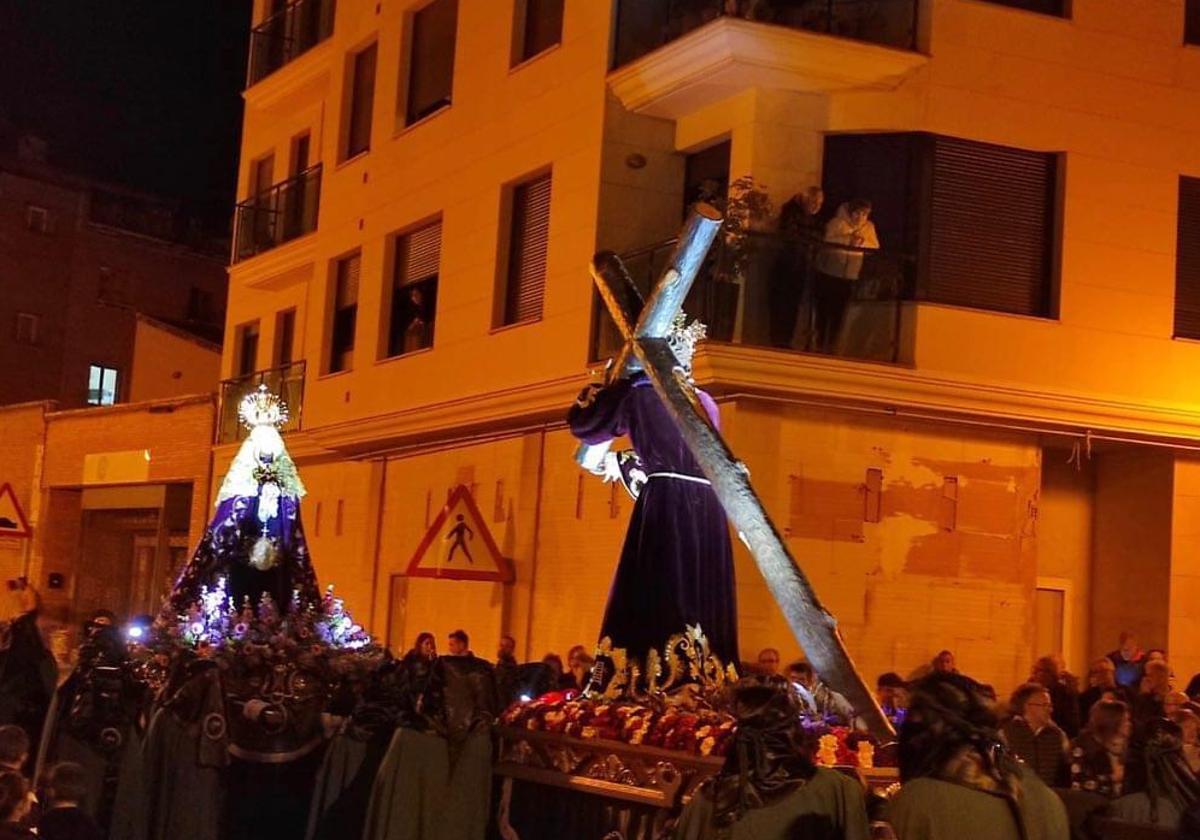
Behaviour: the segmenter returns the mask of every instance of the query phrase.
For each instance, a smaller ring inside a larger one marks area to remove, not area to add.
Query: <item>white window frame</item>
[[[1083,672],[1072,670],[1072,666],[1077,664],[1070,661],[1073,642],[1073,604],[1072,600],[1075,583],[1072,579],[1068,578],[1048,576],[1037,576],[1035,586],[1035,599],[1037,590],[1057,591],[1062,593],[1063,610],[1062,615],[1062,636],[1063,657],[1069,668],[1074,674]],[[1045,655],[1047,651],[1035,651],[1035,656]]]
[[[86,401],[89,406],[108,406],[117,404],[120,400],[120,372],[118,368],[95,363],[89,364],[87,396]],[[111,372],[112,379],[111,401],[104,401],[104,385],[106,374]],[[92,375],[95,370],[100,371],[99,388],[92,389]],[[98,391],[98,396],[94,401],[91,395],[93,390]]]

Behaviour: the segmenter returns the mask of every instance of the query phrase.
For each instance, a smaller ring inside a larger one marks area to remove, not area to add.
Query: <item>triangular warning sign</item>
[[[409,576],[462,580],[512,582],[515,577],[511,562],[501,554],[467,487],[460,485],[452,491],[446,504],[437,516],[415,552],[407,570]]]
[[[32,532],[14,492],[10,484],[5,482],[0,488],[0,537],[30,537]]]

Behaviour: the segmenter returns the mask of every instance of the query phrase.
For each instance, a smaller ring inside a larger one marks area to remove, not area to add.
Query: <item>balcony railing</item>
[[[683,308],[691,318],[698,318],[706,324],[710,341],[774,348],[880,362],[902,361],[901,302],[912,297],[915,260],[905,255],[881,250],[855,248],[774,234],[748,233],[740,237],[720,237],[703,265]],[[625,267],[645,295],[660,275],[675,244],[674,239],[624,254]],[[619,332],[598,300],[593,329],[593,360],[609,358],[620,345]]]
[[[236,205],[235,226],[234,262],[251,257],[315,230],[319,207],[322,167],[318,164]]]
[[[220,385],[220,401],[216,440],[218,444],[238,442],[247,436],[248,431],[239,420],[239,407],[243,398],[265,384],[270,392],[278,397],[286,404],[288,411],[288,421],[280,431],[300,430],[303,405],[306,362],[302,360],[287,365],[255,372],[251,374],[222,381]]]
[[[915,50],[917,45],[917,17],[919,0],[619,0],[612,65],[614,69],[636,60],[720,17],[730,16],[789,28],[822,33],[907,50]]]
[[[292,61],[333,34],[334,0],[296,0],[279,12],[266,19],[252,30],[247,85],[252,86]]]

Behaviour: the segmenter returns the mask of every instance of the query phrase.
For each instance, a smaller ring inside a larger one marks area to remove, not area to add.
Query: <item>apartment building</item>
[[[80,177],[47,163],[45,143],[29,136],[14,138],[11,149],[0,135],[0,365],[6,373],[0,382],[0,406],[49,399],[64,408],[114,404],[132,399],[131,375],[139,312],[208,346],[220,343],[227,281],[220,241],[214,244],[192,226],[175,203],[121,186]],[[210,390],[214,384],[205,377],[203,381],[176,381],[160,387],[176,394]]]
[[[1062,652],[1075,670],[1110,648],[1123,628],[1168,651],[1180,674],[1200,670],[1200,560],[1190,538],[1200,529],[1200,404],[1194,396],[1200,346],[1200,4],[1191,0],[889,0],[819,3],[634,0],[302,0],[286,5],[263,0],[253,24],[215,472],[225,469],[238,435],[230,407],[246,389],[267,381],[292,403],[289,443],[310,488],[305,514],[321,580],[335,583],[374,632],[400,651],[422,630],[470,629],[476,651],[488,654],[503,631],[530,657],[594,639],[632,503],[576,468],[563,410],[612,350],[612,331],[588,280],[588,258],[600,247],[623,252],[637,278],[650,282],[692,199],[715,200],[731,220],[687,305],[711,326],[697,363],[697,381],[720,399],[725,433],[865,672],[908,671],[948,646],[966,671],[1005,688],[1023,679],[1035,653]],[[777,221],[789,197],[819,184],[826,198],[822,221],[851,199],[869,199],[880,248],[858,253],[859,270],[837,335],[815,343],[810,335],[812,251],[799,250]],[[515,573],[511,583],[409,577],[409,562],[452,487],[467,485]],[[743,657],[769,645],[800,654],[752,559],[737,555]]]

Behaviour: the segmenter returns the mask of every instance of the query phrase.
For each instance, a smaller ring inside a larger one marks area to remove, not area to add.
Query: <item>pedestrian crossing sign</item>
[[[31,536],[32,532],[13,490],[10,484],[6,483],[0,486],[0,537],[9,537],[26,538]]]
[[[488,581],[511,583],[515,577],[511,562],[501,554],[484,519],[467,487],[459,484],[450,494],[446,504],[438,514],[416,550],[405,574],[414,577],[428,577],[455,580]]]

